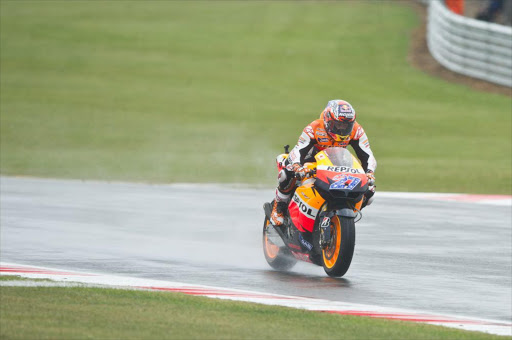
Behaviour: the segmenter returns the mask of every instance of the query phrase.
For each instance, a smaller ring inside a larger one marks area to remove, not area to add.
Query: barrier
[[[429,1],[427,29],[427,40],[429,51],[436,60],[445,67],[455,72],[492,82],[501,85],[512,87],[512,27],[481,21],[457,15],[448,10],[442,2],[438,0]]]

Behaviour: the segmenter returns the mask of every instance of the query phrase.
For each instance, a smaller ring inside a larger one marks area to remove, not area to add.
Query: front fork
[[[320,213],[320,217],[324,216],[320,221],[320,230],[319,244],[322,250],[330,245],[331,239],[331,219],[337,215],[350,218],[354,218],[357,216],[353,209],[353,208],[346,207],[341,209],[335,210],[329,210],[327,202],[322,206]]]
[[[335,215],[335,211],[328,211],[324,217],[323,218],[320,224],[320,246],[323,250],[324,249],[330,244],[331,234],[331,220]]]
[[[335,215],[335,211],[329,209],[327,200],[321,208],[319,214],[320,214],[319,225],[319,241],[318,243],[321,249],[325,249],[329,244],[331,236],[331,220]]]

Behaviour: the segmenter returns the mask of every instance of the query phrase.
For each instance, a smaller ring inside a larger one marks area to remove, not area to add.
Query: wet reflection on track
[[[206,285],[375,305],[406,308],[437,313],[463,315],[507,321],[512,320],[512,212],[510,206],[483,206],[472,203],[455,203],[393,198],[379,199],[364,212],[363,220],[356,225],[356,246],[352,265],[344,278],[334,279],[327,276],[321,267],[299,262],[289,273],[274,272],[264,260],[261,243],[263,218],[262,203],[273,195],[273,190],[238,189],[209,186],[172,185],[168,186],[97,182],[65,181],[2,177],[0,187],[1,261],[8,262]]]
[[[264,276],[270,286],[274,281],[291,284],[299,289],[304,289],[306,290],[311,289],[334,288],[348,288],[351,286],[349,278],[333,278],[326,276],[313,276],[302,274],[304,273],[290,271],[289,272],[270,271],[264,271]]]

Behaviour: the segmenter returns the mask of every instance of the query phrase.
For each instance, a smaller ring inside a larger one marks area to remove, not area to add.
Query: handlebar
[[[312,177],[315,175],[316,175],[316,169],[310,169],[312,170],[308,173],[311,175],[307,176],[307,177],[311,178]],[[300,173],[295,173],[295,178],[301,180],[305,179],[301,177]]]

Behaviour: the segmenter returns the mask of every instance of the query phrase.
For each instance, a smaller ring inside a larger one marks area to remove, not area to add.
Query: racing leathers
[[[364,169],[367,174],[369,181],[369,188],[364,196],[362,208],[371,203],[371,199],[375,192],[375,178],[373,174],[376,168],[377,164],[376,160],[371,150],[368,138],[362,126],[355,121],[351,134],[337,142],[326,132],[323,119],[317,119],[304,128],[296,146],[291,150],[287,158],[278,158],[277,161],[280,165],[281,170],[278,176],[278,185],[276,192],[275,204],[276,208],[272,210],[271,218],[273,225],[281,225],[284,220],[284,212],[291,196],[296,187],[296,179],[295,174],[307,172],[308,169],[301,166],[306,162],[315,162],[314,157],[318,152],[330,147],[341,147],[346,148],[349,144],[353,148]]]

